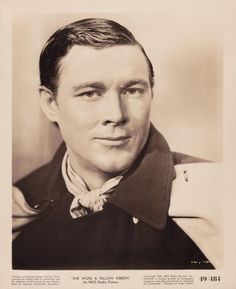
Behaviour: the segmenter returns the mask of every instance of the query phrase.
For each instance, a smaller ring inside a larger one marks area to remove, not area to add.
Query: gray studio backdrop
[[[132,31],[138,40],[142,43],[154,66],[156,77],[152,113],[152,120],[155,125],[164,135],[168,141],[172,150],[183,152],[214,161],[222,161],[222,68],[223,64],[222,53],[222,36],[220,19],[215,11],[205,13],[204,9],[190,12],[169,12],[161,13],[93,14],[19,14],[14,16],[13,35],[13,59],[12,98],[13,108],[12,112],[13,142],[13,181],[17,180],[39,166],[50,160],[61,141],[60,135],[55,127],[48,122],[40,110],[38,90],[39,81],[38,64],[39,55],[43,45],[51,34],[60,27],[70,22],[89,17],[100,17],[112,19],[125,26]]]

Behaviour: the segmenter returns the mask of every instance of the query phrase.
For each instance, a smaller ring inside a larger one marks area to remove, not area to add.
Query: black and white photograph
[[[221,216],[216,210],[213,216],[211,210],[221,204],[218,196],[211,199],[217,193],[218,178],[206,180],[205,176],[213,173],[217,177],[217,168],[213,158],[221,159],[221,134],[222,62],[221,35],[215,34],[212,27],[207,31],[193,25],[194,37],[185,40],[187,48],[199,41],[204,43],[206,49],[202,53],[191,51],[193,55],[183,59],[173,56],[176,65],[173,78],[176,83],[170,78],[168,85],[177,87],[166,92],[175,104],[173,115],[169,112],[167,117],[180,137],[180,147],[187,137],[190,145],[194,138],[200,137],[194,149],[200,148],[201,158],[182,152],[172,151],[165,137],[158,129],[159,113],[153,125],[150,115],[153,98],[157,107],[165,104],[158,104],[158,85],[151,59],[143,46],[125,26],[108,18],[83,18],[78,15],[78,20],[61,27],[51,35],[42,49],[39,60],[39,95],[31,93],[30,97],[38,98],[39,105],[46,117],[60,134],[62,142],[51,161],[14,183],[13,203],[15,227],[12,232],[17,235],[13,242],[13,268],[20,269],[214,269],[221,261],[219,257],[222,244],[217,242],[220,227],[213,227],[215,219]],[[37,138],[28,134],[36,118],[23,115],[29,126],[23,133],[20,127],[18,101],[23,101],[18,93],[24,66],[15,64],[22,61],[17,50],[13,63],[16,67],[15,88],[17,92],[16,100],[13,104],[17,110],[13,134],[17,135],[12,149],[18,151],[18,141],[22,141],[23,146],[19,153],[25,153],[25,164],[32,162],[26,147],[39,159],[47,143],[54,142],[53,134],[45,133]],[[16,35],[13,41],[22,41],[22,36],[19,32],[23,27],[20,16],[14,25]],[[16,163],[13,167],[17,172],[25,169],[17,154]],[[178,74],[190,73],[184,81],[189,84],[179,83]],[[192,130],[192,134],[182,131],[178,122],[186,122],[186,130]],[[149,33],[150,40],[158,51],[159,42]],[[144,27],[153,27],[158,21],[153,17]],[[136,24],[131,15],[126,15],[130,23]],[[25,50],[25,46],[16,43],[15,47]],[[26,110],[31,110],[28,100],[25,105]],[[181,121],[173,122],[177,116],[181,117]],[[199,39],[195,39],[196,33],[201,33]],[[210,220],[212,226],[203,222]],[[206,137],[205,141],[202,148],[202,140]],[[23,212],[25,218],[19,218]]]

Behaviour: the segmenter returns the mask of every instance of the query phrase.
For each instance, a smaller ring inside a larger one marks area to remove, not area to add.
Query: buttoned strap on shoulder
[[[176,174],[176,178],[173,182],[170,203],[169,214],[182,230],[193,240],[216,268],[220,268],[222,265],[223,256],[222,217],[222,208],[221,206],[223,198],[222,171],[222,164],[216,163],[194,163],[192,164],[183,164],[175,166]]]
[[[26,201],[23,194],[17,187],[13,186],[12,191],[12,224],[13,240],[14,240],[24,226],[36,219],[40,211],[29,206]]]

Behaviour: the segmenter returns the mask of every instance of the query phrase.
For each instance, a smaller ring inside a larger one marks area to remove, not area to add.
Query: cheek
[[[61,125],[65,125],[69,130],[69,126],[72,129],[76,129],[79,131],[77,132],[84,131],[88,131],[91,127],[92,129],[97,122],[97,116],[96,112],[89,107],[82,106],[77,104],[78,103],[72,103],[72,104],[68,106],[64,106],[60,113],[60,114]]]
[[[148,98],[141,101],[133,101],[129,103],[129,111],[128,113],[134,126],[145,126],[149,121],[151,104],[151,100],[148,99],[150,98]]]

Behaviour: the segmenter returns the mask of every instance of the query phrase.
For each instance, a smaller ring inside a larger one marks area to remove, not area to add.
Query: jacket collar
[[[174,177],[174,169],[172,155],[168,145],[163,136],[151,125],[150,131],[147,143],[138,159],[131,169],[127,173],[122,180],[107,202],[116,206],[131,214],[135,217],[144,222],[157,229],[164,229],[169,209],[171,188]],[[60,197],[58,189],[59,188],[64,191],[66,189],[61,172],[61,164],[66,148],[64,142],[59,148],[48,168],[45,177],[47,185],[40,192],[37,196],[46,200],[54,200],[54,204]],[[35,203],[40,202],[36,196]],[[49,175],[51,179],[47,179]],[[42,192],[44,192],[44,196],[42,196]]]
[[[109,203],[119,207],[144,222],[157,229],[164,229],[168,213],[172,182],[174,178],[174,169],[172,155],[168,145],[163,136],[151,125],[149,137],[146,145],[139,159],[131,170],[128,172],[112,195],[108,200]]]

